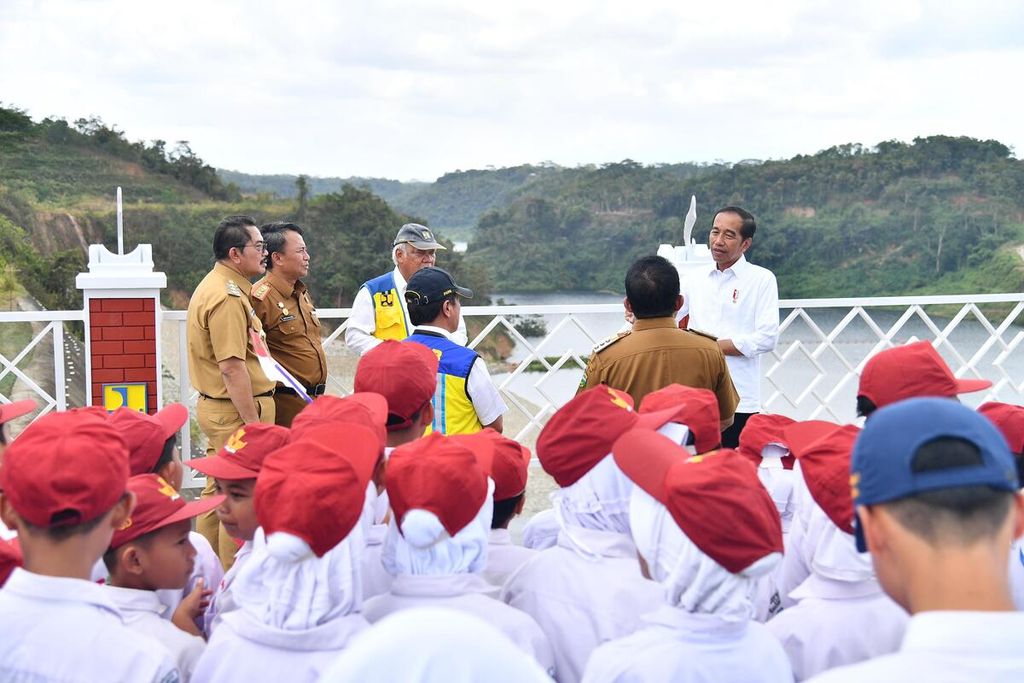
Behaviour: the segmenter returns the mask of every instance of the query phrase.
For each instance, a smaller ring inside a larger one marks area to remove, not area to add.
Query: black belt
[[[319,384],[312,387],[304,387],[308,395],[312,397],[324,395],[326,391],[326,384]],[[277,393],[284,395],[297,395],[296,391],[290,387],[282,387],[277,387]]]
[[[268,391],[254,396],[254,398],[267,397],[273,396],[276,390],[272,389]],[[204,398],[210,400],[231,400],[230,397],[226,398],[218,398],[207,395],[200,392],[199,395]]]

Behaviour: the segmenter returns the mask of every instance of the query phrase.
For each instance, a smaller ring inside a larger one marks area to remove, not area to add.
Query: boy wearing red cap
[[[629,498],[633,485],[611,458],[612,443],[622,434],[634,428],[657,429],[665,427],[682,412],[678,406],[655,413],[636,414],[629,394],[602,385],[581,392],[552,416],[538,438],[536,451],[542,466],[562,488],[552,494],[553,511],[559,527],[556,545],[541,552],[509,578],[502,591],[501,599],[532,616],[546,633],[555,652],[559,681],[579,681],[591,651],[602,642],[629,634],[640,625],[640,616],[659,605],[659,586],[641,576],[636,565],[636,549],[629,534]]]
[[[126,623],[135,631],[152,637],[168,650],[178,667],[184,681],[188,681],[205,644],[194,619],[202,615],[201,604],[197,604],[195,613],[180,611],[171,622],[167,617],[168,609],[156,593],[160,590],[181,590],[192,575],[196,552],[190,541],[191,519],[219,505],[224,496],[216,496],[189,503],[185,501],[173,486],[155,474],[144,474],[130,478],[127,489],[135,496],[136,506],[122,528],[115,532],[103,560],[111,574],[106,588],[113,602],[121,611]],[[201,579],[195,591],[202,591]]]
[[[0,473],[0,516],[9,527],[17,529],[25,569],[15,569],[0,593],[0,620],[5,634],[0,640],[0,680],[103,680],[173,682],[181,677],[166,651],[155,641],[128,628],[105,588],[89,581],[91,568],[108,547],[115,530],[123,526],[133,510],[134,498],[128,490],[128,452],[123,439],[105,419],[87,412],[49,414],[33,422],[6,451]]]
[[[638,429],[619,437],[613,448],[615,462],[635,484],[630,499],[630,527],[637,546],[641,571],[661,585],[664,604],[644,617],[644,626],[631,635],[600,645],[590,658],[583,679],[585,683],[660,681],[714,683],[789,683],[793,676],[783,650],[762,625],[752,621],[754,581],[767,575],[782,557],[781,527],[775,506],[758,479],[755,468],[735,451],[725,449],[695,457],[662,435]]]
[[[978,407],[978,412],[988,418],[1000,431],[1006,439],[1011,451],[1014,455],[1019,480],[1024,485],[1024,407],[1000,402],[988,402]],[[1011,549],[1009,563],[1009,573],[1012,597],[1018,611],[1024,611],[1024,536],[1015,540]]]
[[[312,428],[264,460],[255,487],[256,513],[266,541],[259,544],[233,588],[239,607],[224,616],[198,666],[193,681],[219,683],[265,681],[314,682],[354,637],[369,626],[360,613],[359,556],[362,544],[361,520],[367,486],[379,460],[381,443],[374,431],[363,425],[335,424]]]
[[[2,464],[2,457],[8,441],[7,429],[6,424],[10,421],[29,413],[37,407],[36,401],[27,398],[26,400],[18,401],[7,404],[0,404],[0,464]],[[0,519],[0,540],[10,540],[16,536],[16,531],[9,529]]]
[[[204,630],[212,635],[222,615],[236,608],[232,595],[232,584],[251,554],[255,535],[259,525],[253,501],[256,479],[266,456],[285,445],[290,435],[288,428],[264,423],[253,423],[238,429],[227,441],[217,457],[196,459],[186,462],[194,469],[215,480],[215,492],[224,496],[216,511],[219,522],[230,536],[242,541],[232,564],[216,588],[207,610]]]
[[[387,487],[393,512],[381,559],[394,580],[389,592],[367,600],[364,609],[365,617],[373,624],[395,611],[426,606],[443,606],[475,614],[493,624],[549,672],[554,672],[554,662],[550,644],[537,623],[527,615],[493,599],[497,589],[486,582],[481,575],[487,564],[487,537],[493,508],[491,472],[494,444],[486,438],[456,440],[435,433],[395,449],[388,462]]]

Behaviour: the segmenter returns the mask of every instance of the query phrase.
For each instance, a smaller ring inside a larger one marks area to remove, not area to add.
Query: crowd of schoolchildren
[[[864,368],[857,397],[864,428],[764,414],[750,417],[737,450],[721,449],[718,404],[710,391],[673,385],[648,395],[636,407],[629,395],[602,385],[582,392],[551,417],[537,439],[536,457],[558,486],[548,509],[530,519],[517,546],[507,527],[523,509],[531,452],[490,430],[463,436],[428,435],[438,358],[419,344],[386,341],[361,358],[351,397],[320,396],[297,416],[291,429],[258,423],[242,427],[216,456],[181,463],[174,437],[189,418],[184,406],[172,405],[151,416],[129,410],[77,409],[39,417],[5,449],[0,466],[0,681],[564,681],[1024,681],[1024,570],[1024,511],[1018,477],[1024,447],[1024,407],[993,403],[969,410],[955,396],[991,386],[983,380],[958,380],[927,341],[879,352]],[[206,539],[192,531],[192,518],[212,508],[240,548],[226,574]],[[179,491],[185,466],[215,480],[218,495],[188,503]],[[18,402],[3,407],[4,422],[33,408]]]

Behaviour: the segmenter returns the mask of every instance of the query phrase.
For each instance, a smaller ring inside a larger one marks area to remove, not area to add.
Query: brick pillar
[[[89,405],[105,406],[112,409],[120,405],[127,405],[153,413],[161,407],[163,398],[160,379],[161,355],[159,342],[160,318],[159,294],[166,285],[166,275],[154,271],[150,245],[143,244],[127,255],[112,254],[101,245],[91,245],[89,251],[89,272],[77,275],[76,286],[84,292],[86,317],[86,376]]]

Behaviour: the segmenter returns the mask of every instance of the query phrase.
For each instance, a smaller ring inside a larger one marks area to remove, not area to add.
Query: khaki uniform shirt
[[[248,288],[249,283],[242,275],[218,262],[196,288],[190,300],[187,315],[187,332],[189,371],[192,385],[200,393],[211,398],[229,399],[218,364],[219,361],[235,358],[244,360],[250,378],[254,397],[270,391],[276,386],[263,372],[253,351],[249,337],[250,328],[263,335],[261,322],[254,312],[242,287]]]
[[[306,286],[298,280],[293,287],[272,271],[268,271],[267,275],[250,288],[252,305],[266,332],[268,348],[274,358],[308,388],[325,383],[327,376],[327,361],[321,341],[321,326]]]
[[[586,368],[580,390],[603,384],[630,393],[638,410],[645,395],[674,383],[693,387],[710,389],[716,394],[722,421],[733,417],[739,398],[730,376],[723,353],[712,338],[689,330],[680,330],[672,316],[637,320],[630,331],[595,348]]]

